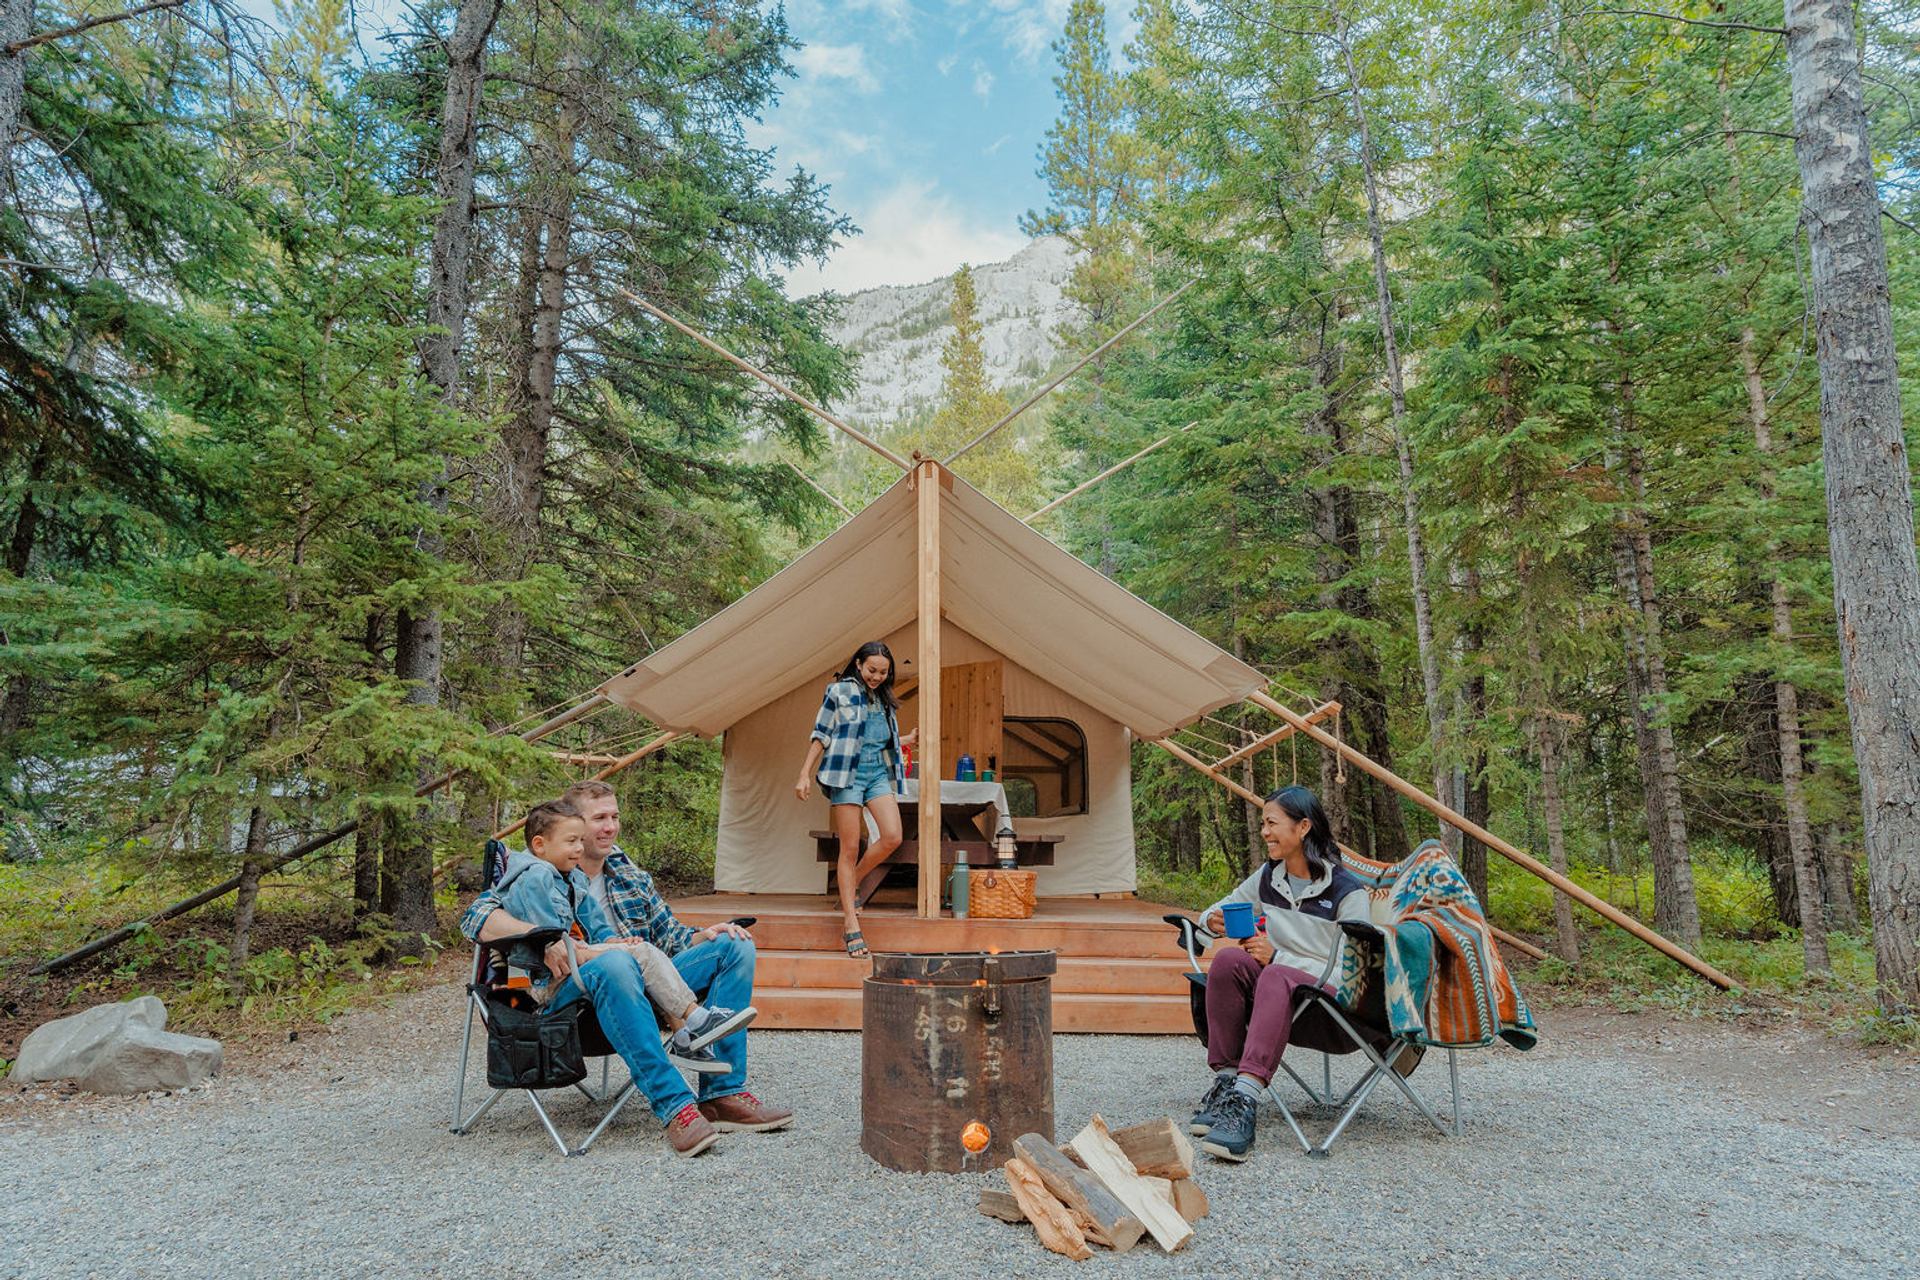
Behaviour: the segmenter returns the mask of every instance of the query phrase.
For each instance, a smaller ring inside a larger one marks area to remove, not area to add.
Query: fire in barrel
[[[862,1149],[879,1163],[896,1170],[948,1172],[999,1167],[1013,1153],[1012,1140],[1027,1133],[1054,1133],[1051,987],[1057,959],[1052,951],[877,953],[863,990]]]

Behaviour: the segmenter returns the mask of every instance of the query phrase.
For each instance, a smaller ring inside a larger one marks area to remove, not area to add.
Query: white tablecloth
[[[943,778],[939,787],[942,805],[982,803],[991,804],[997,817],[987,835],[988,839],[1003,827],[1011,826],[1011,816],[1004,786],[998,781],[982,781],[964,782]],[[905,782],[906,794],[895,797],[902,803],[918,802],[920,779],[910,776]],[[877,828],[870,813],[864,810],[870,839],[877,838]],[[912,838],[916,833],[907,830],[904,835]]]

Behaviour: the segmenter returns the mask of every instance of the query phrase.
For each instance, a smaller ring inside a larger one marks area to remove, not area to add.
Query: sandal
[[[857,930],[843,934],[845,948],[849,956],[856,959],[868,958],[871,953],[863,938],[861,931]]]

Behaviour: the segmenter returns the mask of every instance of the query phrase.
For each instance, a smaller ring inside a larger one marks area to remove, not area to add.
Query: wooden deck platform
[[[1031,920],[919,919],[910,903],[885,900],[898,891],[889,890],[861,912],[863,934],[874,951],[917,951],[1054,949],[1059,968],[1053,980],[1053,1019],[1055,1032],[1151,1034],[1193,1034],[1184,971],[1187,961],[1174,932],[1160,917],[1176,908],[1130,898],[1042,898]],[[755,994],[759,1028],[858,1030],[861,1022],[861,985],[871,966],[844,954],[837,900],[827,895],[712,894],[673,901],[672,908],[681,921],[702,926],[738,916],[757,916],[753,931],[758,949]]]

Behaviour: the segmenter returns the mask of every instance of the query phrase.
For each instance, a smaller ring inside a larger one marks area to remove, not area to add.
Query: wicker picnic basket
[[[1007,870],[989,868],[969,871],[968,913],[973,918],[1028,919],[1034,913],[1036,895],[1036,873],[1029,870]]]

